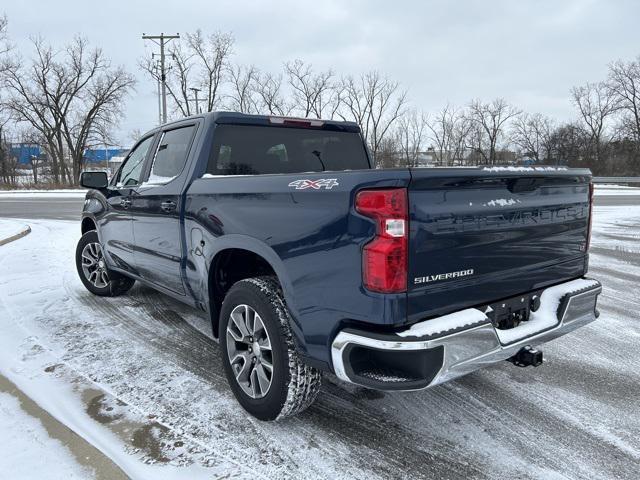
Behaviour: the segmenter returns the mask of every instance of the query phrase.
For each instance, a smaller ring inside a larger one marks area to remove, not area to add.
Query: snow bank
[[[11,220],[0,219],[0,246],[4,245],[8,243],[26,235],[30,232],[30,227],[23,223]]]
[[[26,224],[19,222],[4,219],[0,219],[0,241],[7,238],[18,234],[22,232],[28,228]]]
[[[18,400],[9,394],[0,392],[0,441],[4,447],[0,458],[0,471],[8,475],[13,479],[20,479],[37,478],[53,480],[81,479],[94,478],[92,472],[79,465],[68,449],[59,441],[51,438],[40,421],[23,411]]]

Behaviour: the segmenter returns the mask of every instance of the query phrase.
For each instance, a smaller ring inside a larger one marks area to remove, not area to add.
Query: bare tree
[[[472,101],[469,107],[470,118],[476,125],[483,134],[479,136],[476,130],[476,140],[477,146],[486,163],[492,165],[496,163],[496,154],[499,142],[503,136],[505,127],[508,121],[522,112],[508,104],[503,98],[499,98],[489,103],[484,103],[478,100]]]
[[[361,75],[357,80],[352,77],[346,77],[342,82],[342,99],[343,111],[338,112],[342,119],[354,121],[359,124],[372,153],[375,158],[392,126],[404,112],[406,104],[406,91],[400,90],[399,83],[390,80],[375,71]]]
[[[31,127],[28,127],[19,132],[20,144],[28,147],[41,145],[43,142],[40,134]],[[39,183],[43,160],[40,156],[31,155],[29,159],[29,163],[32,172],[33,184],[37,185]]]
[[[171,60],[165,75],[166,79],[165,83],[168,96],[173,105],[173,111],[180,116],[185,117],[191,115],[190,100],[190,88],[197,83],[193,77],[194,61],[194,54],[186,49],[181,43],[176,42],[169,47],[168,53]],[[159,66],[159,61],[154,58],[140,60],[139,67],[158,83],[161,77],[161,70]]]
[[[231,92],[229,96],[229,109],[243,113],[258,113],[258,101],[256,93],[254,89],[256,79],[259,77],[259,72],[254,65],[247,66],[237,65],[229,68],[229,76],[231,80]]]
[[[640,143],[640,55],[635,60],[628,62],[620,60],[610,64],[609,71],[608,86],[616,101],[619,108],[623,109],[626,114],[623,122],[628,128],[633,138]]]
[[[499,98],[489,103],[484,103],[478,100],[473,101],[469,107],[470,118],[480,130],[481,135],[476,134],[479,151],[485,159],[487,163],[492,165],[496,163],[498,144],[504,133],[505,126],[510,119],[520,114],[520,112],[508,104],[504,99]]]
[[[0,56],[3,57],[11,51],[13,47],[9,40],[8,33],[8,20],[5,14],[0,17]],[[1,57],[0,59],[0,73],[4,67],[3,68],[4,63]]]
[[[460,165],[463,160],[465,150],[469,141],[468,137],[470,130],[472,124],[462,110],[458,110],[454,106],[447,104],[439,111],[434,115],[429,117],[426,124],[430,134],[429,136],[436,146],[435,151],[436,160],[439,164],[446,165],[452,165],[457,161]]]
[[[145,133],[139,128],[134,128],[128,133],[127,138],[127,139],[131,141],[132,144],[135,144],[138,140],[142,138],[142,135]]]
[[[3,103],[6,108],[17,121],[26,123],[34,128],[40,135],[44,142],[44,148],[52,163],[51,167],[54,183],[63,183],[70,179],[68,169],[64,161],[64,140],[62,134],[61,120],[50,106],[52,97],[59,100],[64,93],[64,89],[60,87],[51,90],[48,79],[54,74],[53,65],[53,50],[45,47],[41,39],[35,39],[34,43],[36,50],[36,56],[31,62],[30,66],[23,65],[23,60],[17,56],[5,60],[5,66],[3,76],[3,86],[9,95]]]
[[[187,34],[187,41],[190,48],[195,55],[199,60],[199,82],[198,86],[204,90],[206,94],[206,107],[207,111],[212,111],[219,103],[221,99],[221,88],[223,84],[225,72],[228,67],[228,63],[230,58],[233,53],[233,48],[235,41],[231,33],[218,32],[205,36],[199,29],[193,34]]]
[[[571,92],[573,102],[577,108],[580,114],[580,119],[589,136],[591,146],[596,164],[601,158],[603,142],[606,131],[606,121],[617,109],[616,100],[610,88],[604,83],[588,83],[580,87],[574,87]]]
[[[419,160],[419,155],[424,145],[426,134],[427,119],[424,113],[419,113],[415,110],[411,110],[403,115],[398,119],[396,132],[398,144],[402,158],[403,164],[408,167],[413,167],[418,166]]]
[[[191,91],[189,89],[196,83],[192,78],[192,71],[194,67],[194,54],[184,48],[181,43],[177,42],[169,46],[169,53],[172,61],[170,68],[166,76],[167,80],[166,84],[169,95],[173,101],[178,112],[183,116],[188,116],[192,114],[190,106],[191,105],[190,98]],[[156,76],[160,75],[159,69],[155,67]]]
[[[464,111],[459,111],[454,120],[454,124],[451,145],[451,160],[453,166],[455,164],[462,165],[466,162],[466,155],[468,151],[469,139],[474,126],[474,124],[465,113]]]
[[[470,151],[468,162],[473,165],[487,164],[489,163],[489,159],[487,147],[487,134],[480,124],[468,117],[470,126],[468,134],[466,138],[466,143],[465,148]]]
[[[253,88],[258,97],[259,107],[259,111],[273,115],[287,115],[291,113],[292,106],[285,98],[282,92],[282,75],[276,75],[266,72],[255,76]]]
[[[547,161],[547,163],[558,165],[576,165],[581,164],[586,151],[589,147],[589,141],[588,134],[584,128],[576,123],[568,123],[560,125],[552,131],[550,138],[550,146],[551,150],[550,157]]]
[[[285,71],[292,94],[292,101],[294,110],[302,116],[307,117],[313,116],[317,118],[331,118],[338,108],[339,102],[339,93],[340,89],[333,83],[334,73],[330,70],[315,73],[310,64],[306,64],[301,60],[296,60],[284,64]]]
[[[553,123],[551,119],[539,113],[533,114],[525,113],[513,119],[511,131],[511,140],[525,155],[534,159],[537,164],[551,157],[551,136],[554,130]]]
[[[0,81],[4,72],[11,64],[10,60],[6,58],[8,54],[13,48],[9,42],[7,31],[8,21],[7,17],[4,15],[0,17]],[[3,107],[2,98],[4,92],[0,88],[0,129],[9,119]]]
[[[0,123],[0,181],[5,184],[10,185],[15,185],[17,172],[17,160],[11,153],[10,145],[7,139],[5,125],[5,123]]]
[[[56,181],[77,183],[83,163],[84,150],[103,127],[114,126],[120,115],[124,99],[134,86],[134,78],[120,67],[113,68],[100,49],[89,49],[87,41],[78,37],[62,50],[55,50],[41,39],[34,40],[35,56],[27,65],[17,56],[4,75],[4,84],[10,95],[7,105],[17,121],[31,125],[45,140],[45,148],[54,161],[54,176]],[[71,159],[72,167],[71,172],[64,161],[67,156]]]
[[[225,82],[227,74],[232,70],[229,65],[229,60],[233,52],[234,37],[230,34],[218,32],[205,36],[200,29],[194,33],[186,35],[186,40],[172,42],[168,51],[170,60],[167,67],[166,82],[168,96],[174,107],[174,112],[181,116],[188,116],[196,112],[192,107],[191,88],[198,88],[204,91],[205,111],[211,111],[221,104],[223,97],[222,88]],[[142,59],[139,63],[140,68],[156,81],[160,79],[161,73],[156,60],[152,59]]]

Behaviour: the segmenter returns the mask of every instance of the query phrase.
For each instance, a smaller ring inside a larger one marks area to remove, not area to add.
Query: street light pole
[[[162,108],[162,123],[167,123],[166,90],[166,81],[165,58],[165,45],[171,40],[180,38],[180,34],[172,35],[165,35],[162,33],[159,35],[147,35],[143,33],[142,39],[152,41],[160,46],[160,74],[161,86]]]
[[[190,90],[194,93],[194,97],[196,109],[196,114],[202,113],[201,112],[199,107],[199,103],[198,92],[202,90],[201,89],[193,87],[190,87],[189,90]]]

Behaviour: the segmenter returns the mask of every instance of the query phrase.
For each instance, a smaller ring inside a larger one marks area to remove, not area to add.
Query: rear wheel
[[[312,404],[320,389],[321,375],[319,371],[303,363],[294,346],[289,324],[290,316],[285,304],[279,284],[273,277],[257,277],[239,281],[233,285],[226,296],[221,310],[220,341],[225,372],[230,386],[238,401],[246,411],[261,420],[278,420],[299,413]]]
[[[101,245],[96,231],[89,231],[83,235],[78,243],[76,251],[76,265],[79,276],[84,285],[90,292],[100,296],[115,296],[123,294],[131,288],[135,282],[133,279],[109,270],[106,265]]]

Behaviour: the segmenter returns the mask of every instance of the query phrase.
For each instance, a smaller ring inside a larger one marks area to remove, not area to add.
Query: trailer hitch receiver
[[[530,346],[526,346],[521,349],[513,356],[507,359],[515,365],[521,367],[532,366],[536,367],[541,365],[543,362],[543,352],[534,348]]]

